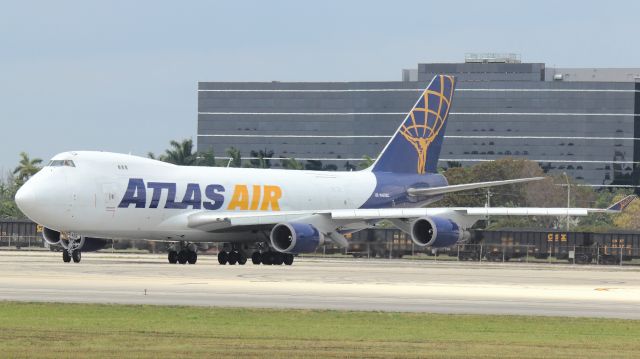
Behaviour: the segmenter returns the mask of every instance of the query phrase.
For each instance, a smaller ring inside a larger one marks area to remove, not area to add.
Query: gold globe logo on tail
[[[436,138],[443,127],[448,116],[454,87],[454,77],[441,75],[436,81],[440,81],[439,92],[428,88],[424,91],[418,104],[423,103],[424,107],[416,106],[409,114],[410,121],[408,120],[401,126],[400,133],[415,149],[418,155],[417,174],[424,174],[427,160],[427,155],[429,147]],[[430,100],[433,108],[434,102],[437,102],[437,110],[430,109]],[[449,93],[445,93],[445,85],[448,81],[449,85]]]

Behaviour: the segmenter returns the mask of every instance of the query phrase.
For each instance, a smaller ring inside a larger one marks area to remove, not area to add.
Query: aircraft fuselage
[[[419,175],[375,174],[370,171],[337,172],[269,169],[178,166],[136,156],[101,152],[66,152],[53,157],[53,161],[73,161],[74,166],[46,166],[21,189],[22,203],[33,203],[28,210],[32,219],[54,230],[104,238],[114,238],[199,241],[264,240],[263,234],[240,232],[217,234],[186,228],[186,216],[204,210],[231,214],[256,212],[267,213],[286,211],[367,208],[384,208],[409,205],[416,206],[418,199],[407,196],[406,189],[411,186],[444,186],[447,181],[440,175]],[[33,197],[35,201],[24,201],[25,197]],[[436,199],[421,198],[421,203]]]

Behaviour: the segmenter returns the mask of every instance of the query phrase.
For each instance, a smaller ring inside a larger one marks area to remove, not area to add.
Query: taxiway
[[[218,265],[214,256],[200,256],[197,265],[168,264],[164,255],[148,255],[85,253],[81,263],[63,263],[58,253],[1,251],[0,256],[0,300],[212,306],[325,309],[485,314],[508,314],[623,318],[640,320],[640,268],[628,267],[528,264],[505,264],[409,260],[297,259],[293,266]]]

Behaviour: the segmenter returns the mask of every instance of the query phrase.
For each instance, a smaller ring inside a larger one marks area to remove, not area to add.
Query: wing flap
[[[267,225],[290,221],[320,213],[326,213],[329,211],[300,211],[264,212],[220,213],[205,211],[201,211],[188,216],[188,227],[207,231],[216,230],[237,226],[254,226]]]
[[[524,207],[516,207],[512,208],[508,207],[498,207],[488,208],[480,207],[478,208],[469,208],[465,209],[466,214],[471,215],[483,216],[492,215],[517,216],[568,216],[566,215],[575,216],[585,216],[594,211],[601,211],[598,209],[576,208],[546,208]]]
[[[431,215],[438,215],[448,211],[457,210],[454,208],[387,208],[383,209],[363,209],[341,210],[335,210],[331,211],[331,219],[343,219],[347,220],[356,219],[360,219],[364,220],[369,219],[392,218],[413,218]]]

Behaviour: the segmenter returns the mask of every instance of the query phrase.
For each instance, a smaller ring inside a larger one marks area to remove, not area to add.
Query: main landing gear
[[[224,265],[228,264],[233,265],[237,264],[242,265],[246,264],[248,258],[250,258],[252,263],[256,265],[262,264],[267,265],[290,265],[294,262],[294,257],[292,254],[282,253],[274,250],[266,243],[257,243],[253,245],[230,243],[224,243],[218,254],[218,260],[219,264]]]
[[[232,250],[228,252],[223,250],[218,253],[218,260],[219,264],[224,265],[226,264],[233,265],[237,264],[242,265],[246,264],[247,260],[246,255],[242,251],[236,250]]]
[[[254,252],[251,259],[253,264],[256,265],[262,264],[267,265],[281,265],[283,264],[288,265],[292,265],[294,260],[293,254],[284,253],[273,251],[267,251],[265,252]]]
[[[256,251],[251,255],[251,260],[254,265],[264,264],[265,265],[291,265],[294,260],[294,256],[290,254],[273,251],[260,252]],[[231,251],[220,251],[218,255],[218,260],[219,264],[223,265],[227,264],[232,265],[238,264],[243,266],[247,261],[247,257],[241,251],[233,250]]]
[[[197,260],[197,247],[192,243],[187,243],[181,242],[176,246],[172,246],[168,253],[168,259],[169,263],[174,264],[178,263],[183,264],[189,263],[190,264],[196,264]]]

